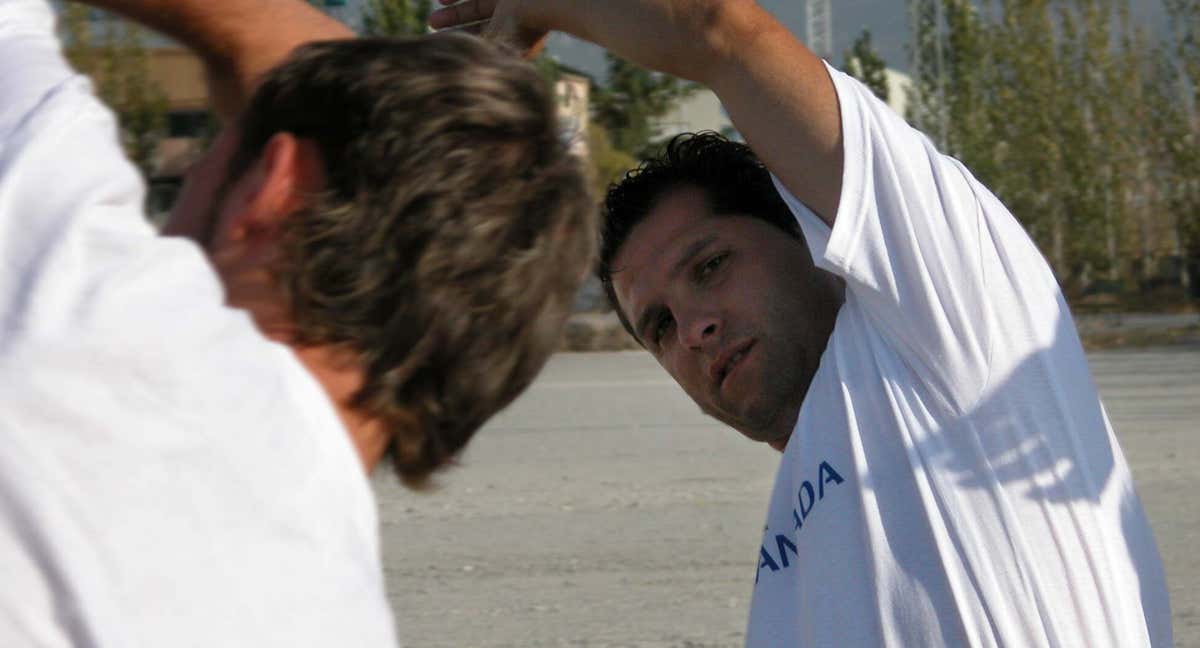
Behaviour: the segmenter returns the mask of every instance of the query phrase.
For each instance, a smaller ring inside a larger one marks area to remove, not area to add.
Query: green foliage
[[[166,96],[150,76],[147,52],[144,43],[144,29],[134,24],[102,13],[99,20],[90,19],[92,9],[76,3],[66,3],[60,22],[66,57],[78,71],[91,77],[98,97],[112,108],[118,119],[123,149],[147,178],[151,175],[159,142],[165,135],[167,104]]]
[[[1181,258],[1180,281],[1187,288],[1194,288],[1197,278],[1189,273],[1189,262],[1200,257],[1200,0],[1163,0],[1174,31],[1164,47],[1155,71],[1158,81],[1149,85],[1155,90],[1148,94],[1147,103],[1152,109],[1154,128],[1162,133],[1158,170],[1168,212],[1174,216],[1176,254]]]
[[[848,73],[861,81],[878,97],[886,103],[889,98],[889,92],[886,73],[886,63],[871,43],[871,35],[869,29],[864,29],[854,42],[851,48],[844,53],[843,69]]]
[[[365,0],[363,12],[363,35],[378,36],[412,36],[426,33],[430,6],[428,0]]]
[[[552,57],[543,51],[532,62],[535,68],[544,81],[551,87],[561,78],[562,72],[561,65]]]
[[[601,199],[607,190],[608,186],[622,178],[626,172],[636,167],[638,163],[637,159],[628,153],[617,149],[612,146],[609,133],[600,125],[594,122],[589,125],[588,137],[593,186],[596,196]]]
[[[653,142],[659,134],[655,125],[656,120],[666,115],[681,101],[695,92],[698,86],[672,76],[650,71],[611,54],[606,54],[609,76],[607,87],[594,89],[592,100],[592,120],[603,128],[609,135],[613,148],[636,157],[644,157],[653,147]]]
[[[912,83],[908,119],[931,136],[943,150],[959,158],[1012,209],[1038,243],[1070,294],[1080,294],[1096,281],[1132,286],[1147,284],[1167,257],[1182,258],[1180,279],[1187,285],[1188,258],[1200,251],[1196,222],[1200,201],[1196,107],[1197,32],[1200,27],[1200,0],[1166,0],[1177,32],[1163,45],[1153,46],[1144,31],[1130,20],[1129,0],[909,0],[910,18],[914,34]]]

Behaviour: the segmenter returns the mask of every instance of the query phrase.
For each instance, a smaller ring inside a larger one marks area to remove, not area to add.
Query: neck
[[[351,406],[354,397],[363,384],[363,370],[347,357],[345,352],[326,346],[304,347],[289,345],[296,356],[329,396],[358,454],[365,471],[371,473],[383,457],[390,440],[386,430],[380,421]]]
[[[262,270],[251,274],[251,280],[231,281],[226,277],[227,300],[230,306],[246,310],[253,318],[258,329],[268,339],[286,345],[326,392],[353,444],[365,471],[370,474],[381,460],[390,441],[389,434],[382,423],[352,406],[354,397],[365,382],[364,372],[351,354],[329,345],[316,345],[302,346],[294,343],[295,330],[288,312],[279,296],[269,275]]]

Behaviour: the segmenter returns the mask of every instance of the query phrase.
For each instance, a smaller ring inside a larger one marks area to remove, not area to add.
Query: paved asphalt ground
[[[405,492],[384,472],[377,476],[387,582],[404,643],[411,648],[524,647],[741,647],[760,534],[778,455],[703,417],[647,355],[635,353],[560,354],[526,395],[479,434],[460,467],[442,477],[440,490],[426,496]],[[1200,648],[1200,439],[1200,347],[1091,354],[1092,368],[1158,537],[1169,578],[1177,647]]]

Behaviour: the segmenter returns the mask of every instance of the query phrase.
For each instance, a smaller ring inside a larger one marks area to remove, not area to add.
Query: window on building
[[[208,111],[200,110],[188,110],[184,111],[172,111],[168,113],[167,120],[168,137],[185,138],[202,138],[209,134],[214,127],[212,117]]]

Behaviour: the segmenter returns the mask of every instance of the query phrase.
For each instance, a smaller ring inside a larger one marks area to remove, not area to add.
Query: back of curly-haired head
[[[439,34],[416,39],[366,39],[310,44],[264,78],[240,124],[242,139],[229,171],[232,178],[247,168],[275,133],[285,132],[315,141],[323,158],[328,186],[312,208],[289,220],[277,276],[289,299],[300,345],[332,345],[348,352],[365,370],[365,380],[352,405],[387,425],[393,439],[388,454],[403,481],[417,487],[433,472],[451,461],[486,419],[512,401],[528,385],[556,347],[576,289],[593,259],[595,209],[581,165],[568,151],[559,131],[551,94],[535,70],[510,53],[467,35]]]
[[[710,131],[698,133],[683,133],[672,138],[659,156],[647,160],[609,187],[605,201],[598,274],[613,307],[627,331],[637,339],[613,289],[612,274],[621,270],[612,266],[615,258],[634,230],[667,194],[677,189],[691,187],[702,189],[714,214],[719,216],[738,215],[761,219],[800,239],[802,235],[797,222],[773,185],[769,172],[749,147]]]

